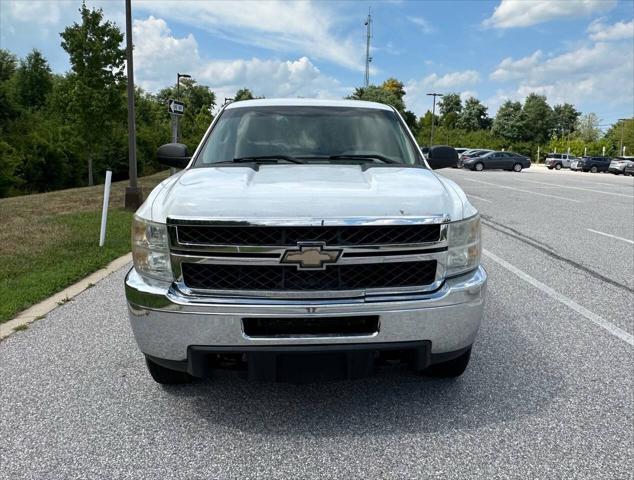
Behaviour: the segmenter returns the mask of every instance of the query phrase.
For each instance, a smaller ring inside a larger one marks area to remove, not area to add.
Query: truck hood
[[[185,170],[169,178],[156,188],[137,212],[139,216],[163,223],[168,218],[220,219],[227,218],[299,218],[322,219],[365,216],[382,217],[449,215],[451,220],[459,220],[470,215],[465,210],[465,205],[475,212],[457,185],[427,169],[419,168],[380,167],[363,169],[358,165],[262,165],[257,171],[247,167],[210,167]]]

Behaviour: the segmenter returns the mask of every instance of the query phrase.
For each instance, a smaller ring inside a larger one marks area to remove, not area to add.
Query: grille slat
[[[350,290],[361,289],[409,287],[430,285],[435,280],[436,260],[422,261],[377,263],[373,264],[335,265],[329,266],[324,270],[299,270],[293,266],[257,265],[218,265],[198,263],[182,263],[183,280],[186,286],[194,289],[217,290],[290,291]]]
[[[224,226],[202,225],[178,225],[177,230],[178,241],[183,244],[199,245],[260,246],[295,246],[298,242],[307,241],[317,241],[324,242],[330,246],[415,244],[439,241],[440,237],[440,225],[435,224],[427,225],[392,225],[370,226],[326,226],[312,227]]]

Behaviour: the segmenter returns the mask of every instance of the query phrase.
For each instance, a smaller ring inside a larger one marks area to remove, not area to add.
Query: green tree
[[[34,49],[29,53],[25,59],[20,61],[20,64],[15,73],[15,83],[16,95],[21,105],[28,108],[39,108],[44,105],[52,89],[52,77],[51,70],[46,60],[38,50]]]
[[[553,108],[553,127],[555,132],[560,135],[567,135],[573,133],[578,119],[581,114],[572,104],[565,103],[563,104],[555,105]]]
[[[605,140],[609,146],[607,147],[611,155],[623,155],[622,151],[622,147],[625,147],[625,155],[630,156],[634,155],[634,119],[630,118],[631,119],[622,119],[618,121],[609,128],[604,137]]]
[[[0,198],[6,196],[11,190],[16,188],[20,183],[16,174],[16,169],[20,162],[19,154],[14,147],[0,138]]]
[[[385,80],[381,86],[381,88],[387,92],[396,96],[402,100],[406,94],[403,83],[395,78],[391,77]]]
[[[9,51],[4,49],[0,49],[0,133],[6,130],[8,122],[18,115],[18,106],[15,102],[14,96],[12,91],[14,82],[9,82],[14,75],[17,65],[17,57]],[[8,151],[6,146],[3,151]]]
[[[159,146],[169,141],[170,133],[169,117],[166,111],[165,104],[160,101],[157,96],[144,91],[138,86],[135,91],[136,124],[137,130],[137,159],[140,174],[150,174],[159,170],[160,166],[156,160],[156,151]]]
[[[579,138],[581,138],[585,143],[596,142],[600,138],[601,132],[599,127],[600,121],[599,117],[594,113],[589,113],[580,117],[579,116],[575,129]]]
[[[441,118],[442,125],[450,129],[454,129],[462,111],[462,102],[459,93],[448,93],[443,96],[438,103],[439,110]]]
[[[88,184],[93,186],[93,158],[112,130],[112,124],[115,120],[124,121],[124,108],[122,92],[125,87],[123,71],[125,56],[125,51],[121,46],[124,36],[116,25],[109,21],[104,21],[102,9],[88,9],[84,2],[79,11],[81,15],[81,23],[75,23],[64,30],[60,35],[62,39],[61,45],[69,55],[72,69],[69,79],[72,83],[72,99],[66,107],[67,114],[71,118],[83,144],[84,154],[88,167]]]
[[[456,123],[457,127],[468,131],[472,131],[490,128],[491,124],[491,120],[488,116],[487,111],[487,107],[482,104],[479,100],[473,97],[471,97],[465,101],[463,109]]]
[[[215,95],[208,86],[200,85],[193,79],[182,80],[180,91],[180,98],[185,104],[185,112],[180,121],[181,135],[181,141],[187,145],[192,150],[197,146],[213,118],[211,112],[216,104],[216,99]],[[166,105],[168,98],[175,98],[176,94],[174,87],[169,87],[160,91],[156,97],[161,104]]]
[[[0,82],[8,80],[14,73],[16,69],[17,65],[17,58],[14,54],[9,51],[5,49],[0,49]]]
[[[402,113],[403,118],[408,127],[412,132],[413,135],[416,136],[418,132],[418,124],[416,115],[411,111],[410,110],[406,110],[406,111]]]
[[[251,91],[247,88],[240,88],[236,93],[234,97],[234,101],[249,100],[254,99],[254,97]]]
[[[346,98],[352,99],[376,102],[386,104],[392,106],[402,114],[405,112],[405,104],[403,98],[400,94],[399,90],[391,88],[387,89],[382,86],[370,85],[367,87],[360,87],[356,88],[352,95]]]
[[[416,133],[417,131],[416,137],[420,146],[426,146],[430,143],[431,130],[432,118],[433,116],[431,111],[427,110],[424,115],[419,117],[417,122]],[[439,117],[437,114],[434,118],[434,122],[435,126],[439,126]],[[435,138],[442,138],[436,135]]]
[[[523,130],[525,123],[523,116],[522,106],[520,102],[515,102],[508,100],[500,106],[493,122],[492,131],[507,140],[514,141],[518,141],[522,139],[523,135]]]
[[[544,143],[549,140],[554,124],[554,117],[552,109],[548,104],[545,96],[532,93],[526,97],[522,111],[524,120],[523,133],[524,131],[524,140],[540,143]]]

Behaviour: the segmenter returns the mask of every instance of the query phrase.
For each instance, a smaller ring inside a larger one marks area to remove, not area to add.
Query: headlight
[[[145,220],[138,217],[134,216],[132,227],[132,253],[134,266],[138,273],[153,278],[166,281],[172,281],[173,279],[170,262],[168,237],[166,225]]]
[[[480,217],[477,215],[470,219],[448,224],[448,239],[447,276],[454,276],[474,269],[479,265],[481,253],[480,226]]]

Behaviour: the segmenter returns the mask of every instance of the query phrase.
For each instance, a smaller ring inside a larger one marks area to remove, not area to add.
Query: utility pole
[[[433,96],[432,122],[431,127],[430,143],[429,147],[430,149],[433,145],[434,134],[435,122],[435,111],[436,97],[438,96],[442,98],[443,94],[437,93],[427,93],[428,96]]]
[[[367,87],[369,86],[370,70],[370,65],[372,58],[370,55],[370,41],[372,34],[372,29],[371,31],[372,24],[371,9],[369,9],[367,18],[364,24],[366,27],[366,52],[365,69],[364,86]]]
[[[137,171],[136,144],[135,112],[134,93],[133,58],[132,25],[131,0],[125,0],[126,20],[126,62],[127,84],[128,122],[129,175],[129,186],[126,187],[124,199],[125,208],[129,210],[136,210],[143,202],[143,196],[141,188],[138,186]]]

